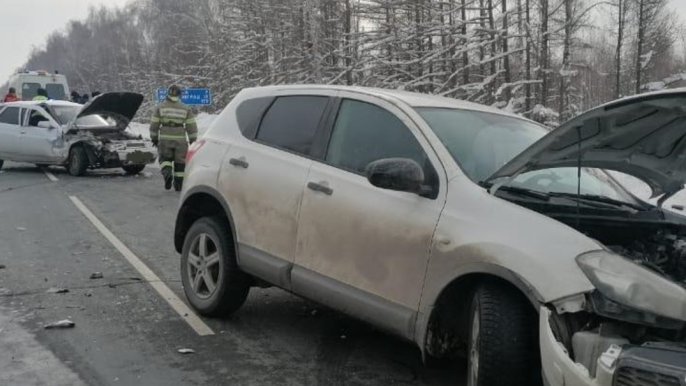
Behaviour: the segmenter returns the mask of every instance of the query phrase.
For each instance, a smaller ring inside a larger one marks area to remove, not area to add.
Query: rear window
[[[263,143],[302,154],[309,154],[321,119],[328,101],[328,97],[320,96],[289,96],[287,97],[280,97],[276,99],[263,118],[257,133],[256,139]]]
[[[264,112],[270,105],[274,98],[272,97],[263,97],[247,100],[246,100],[239,105],[236,110],[236,115],[240,131],[248,138],[254,138],[257,127]]]
[[[22,99],[26,101],[30,101],[31,100],[37,95],[37,90],[42,86],[38,83],[23,83],[22,88]]]
[[[0,123],[10,124],[14,124],[18,125],[19,123],[19,108],[17,107],[8,107],[3,110],[0,114]]]
[[[46,90],[49,98],[51,99],[62,100],[66,100],[66,94],[64,86],[65,85],[53,83],[49,83],[47,84],[46,85]]]

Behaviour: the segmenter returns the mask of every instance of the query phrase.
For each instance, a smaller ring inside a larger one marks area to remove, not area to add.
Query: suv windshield
[[[482,182],[517,155],[549,132],[545,127],[525,120],[498,114],[467,110],[444,108],[424,108],[415,108],[429,125],[468,177],[478,183]],[[557,193],[573,195],[577,193],[578,171],[575,167],[567,167],[533,171],[521,174],[512,181],[510,186],[548,194]],[[603,170],[584,168],[581,175],[581,195],[602,196],[625,202],[635,203],[636,201],[620,184],[615,181]]]
[[[82,108],[78,106],[51,106],[52,111],[54,116],[59,123],[66,124],[76,117],[76,116]],[[103,127],[112,126],[112,123],[98,115],[89,115],[87,116],[81,117],[76,121],[76,125],[80,127]]]

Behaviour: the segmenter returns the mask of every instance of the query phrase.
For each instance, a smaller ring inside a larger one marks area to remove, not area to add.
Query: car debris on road
[[[194,354],[195,352],[195,350],[188,348],[183,348],[176,350],[181,354]]]
[[[61,320],[44,326],[45,329],[60,329],[71,328],[75,327],[75,323],[71,320],[65,319],[66,320]]]
[[[102,279],[104,276],[102,272],[95,272],[90,275],[90,279]]]
[[[51,287],[45,292],[53,294],[59,294],[68,293],[69,291],[69,289],[63,288]]]

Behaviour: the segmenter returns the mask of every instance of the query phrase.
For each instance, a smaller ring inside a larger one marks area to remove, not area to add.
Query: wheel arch
[[[494,283],[506,286],[519,293],[532,307],[532,312],[537,312],[544,299],[534,287],[523,278],[514,272],[504,267],[488,263],[472,265],[467,269],[456,276],[442,288],[427,310],[421,314],[417,323],[417,333],[418,342],[424,358],[428,356],[439,358],[449,356],[461,350],[464,343],[463,333],[467,330],[469,307],[473,293],[477,286],[484,283]]]
[[[220,193],[213,188],[206,186],[197,186],[190,189],[185,195],[178,210],[175,224],[174,237],[174,245],[177,252],[181,253],[186,235],[192,224],[198,219],[205,216],[216,215],[221,215],[227,221],[236,250],[236,256],[238,256],[236,232],[232,215],[228,204],[222,197]]]

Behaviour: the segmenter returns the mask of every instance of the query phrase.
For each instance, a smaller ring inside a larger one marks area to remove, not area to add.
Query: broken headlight
[[[608,251],[596,251],[579,255],[576,260],[579,266],[599,292],[609,299],[626,306],[642,311],[677,320],[686,321],[686,289],[649,269],[639,265],[623,257]]]

